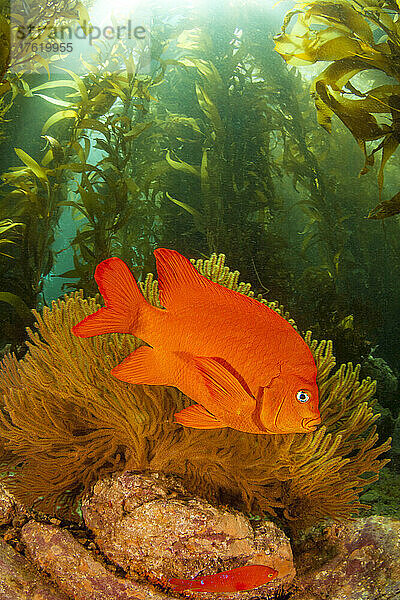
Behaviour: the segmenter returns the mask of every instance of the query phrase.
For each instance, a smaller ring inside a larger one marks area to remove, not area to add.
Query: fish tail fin
[[[141,292],[132,274],[126,264],[120,258],[112,257],[101,262],[96,268],[95,277],[100,292],[104,299],[105,307],[88,316],[72,328],[73,335],[84,338],[106,333],[138,333],[137,328],[139,313],[148,304]]]

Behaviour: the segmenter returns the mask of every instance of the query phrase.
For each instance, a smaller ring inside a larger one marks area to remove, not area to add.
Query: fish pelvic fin
[[[204,380],[207,388],[214,402],[219,409],[239,417],[241,413],[247,413],[247,417],[255,408],[256,404],[255,400],[246,384],[238,373],[236,377],[236,372],[231,368],[229,364],[217,358],[207,357],[196,357],[194,361]]]
[[[215,429],[227,427],[225,424],[202,406],[198,404],[193,405],[188,407],[175,414],[175,422],[187,427],[198,429]]]
[[[160,300],[162,305],[166,308],[172,305],[177,306],[184,304],[191,304],[195,296],[202,292],[214,293],[218,293],[220,286],[209,280],[198,272],[192,263],[186,258],[176,251],[163,248],[159,248],[154,251],[157,268]]]
[[[139,314],[142,308],[149,305],[142,294],[128,266],[120,258],[112,257],[101,262],[96,268],[95,277],[100,292],[104,299],[105,307],[88,316],[72,328],[73,334],[79,337],[89,337],[106,333],[130,333],[138,335],[138,322]]]
[[[154,385],[172,385],[168,380],[169,378],[163,367],[163,362],[154,349],[148,346],[141,346],[131,354],[118,365],[112,369],[111,373],[119,380],[135,384]]]

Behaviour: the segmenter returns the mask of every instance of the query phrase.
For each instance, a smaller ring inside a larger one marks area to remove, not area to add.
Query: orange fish
[[[126,264],[118,258],[107,258],[96,267],[95,277],[106,306],[71,328],[75,336],[86,337],[113,332],[133,334],[148,344],[140,347],[112,370],[112,374],[120,380],[136,384],[175,386],[196,403],[175,414],[176,422],[188,427],[203,429],[227,427],[246,432],[259,434],[303,432],[314,431],[320,422],[315,362],[307,344],[290,324],[273,310],[255,300],[211,281],[199,273],[192,263],[176,251],[160,248],[155,251],[159,283],[160,302],[164,308],[154,307],[146,301]]]
[[[168,584],[174,590],[180,592],[186,590],[205,592],[230,592],[252,590],[269,582],[278,575],[278,571],[267,566],[261,565],[249,565],[207,576],[200,576],[193,579],[169,579]]]

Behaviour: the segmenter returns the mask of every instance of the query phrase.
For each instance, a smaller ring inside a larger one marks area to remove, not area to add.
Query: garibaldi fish
[[[273,310],[254,299],[215,283],[200,274],[190,261],[174,250],[159,248],[154,253],[156,258],[161,308],[154,307],[146,301],[127,265],[119,258],[107,258],[96,267],[95,277],[106,305],[73,327],[72,332],[79,337],[89,337],[107,333],[123,333],[132,334],[147,344],[136,350],[111,371],[117,379],[135,384],[174,386],[196,403],[175,414],[175,421],[187,427],[202,429],[214,429],[224,427],[257,434],[301,433],[314,431],[321,421],[318,406],[317,370],[311,351],[297,331],[282,317]]]

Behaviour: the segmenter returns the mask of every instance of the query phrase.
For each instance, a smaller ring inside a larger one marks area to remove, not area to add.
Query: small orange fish
[[[193,579],[171,579],[167,582],[171,588],[178,592],[186,590],[205,592],[230,592],[251,590],[268,583],[278,575],[278,571],[270,567],[262,565],[249,565],[207,576],[200,576]]]
[[[71,328],[75,336],[88,337],[112,332],[133,334],[148,344],[140,347],[112,370],[112,374],[120,380],[136,384],[175,386],[196,403],[175,414],[176,422],[188,427],[207,429],[227,427],[246,432],[260,434],[314,431],[320,422],[315,362],[307,344],[290,324],[273,310],[253,299],[215,283],[200,274],[190,261],[176,251],[160,248],[155,251],[159,283],[160,301],[164,308],[154,307],[146,301],[126,264],[118,258],[107,259],[98,265],[94,274],[106,306]]]

